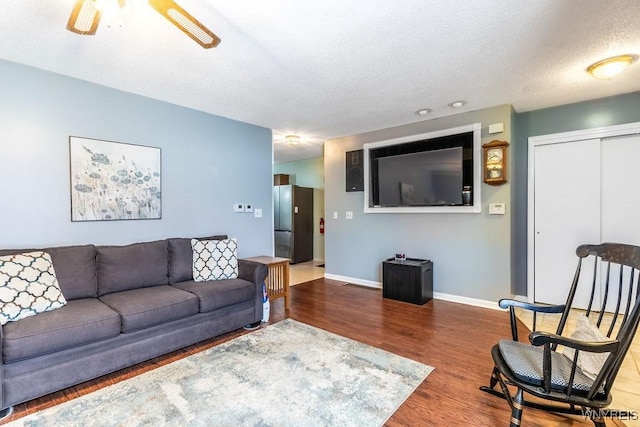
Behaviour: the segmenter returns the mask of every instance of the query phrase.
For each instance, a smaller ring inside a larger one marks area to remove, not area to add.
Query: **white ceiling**
[[[64,29],[75,0],[0,0],[0,58],[14,61],[191,108],[273,129],[275,161],[286,161],[320,156],[324,140],[508,103],[520,112],[640,90],[640,63],[612,81],[599,81],[586,74],[585,67],[598,60],[621,53],[640,53],[640,0],[465,0],[176,0],[180,5],[223,39],[218,48],[205,50],[146,5],[120,29],[101,25],[96,36],[80,36]],[[289,148],[283,138],[291,132],[302,136],[302,144]],[[460,98],[467,103],[455,111],[447,104]],[[433,109],[425,118],[413,114],[420,108]]]

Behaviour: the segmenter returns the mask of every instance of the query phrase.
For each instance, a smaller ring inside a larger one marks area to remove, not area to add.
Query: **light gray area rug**
[[[84,396],[15,421],[11,425],[36,426],[259,426],[374,426],[383,424],[434,368],[429,366],[322,330],[290,319],[286,320],[242,336],[212,348]]]

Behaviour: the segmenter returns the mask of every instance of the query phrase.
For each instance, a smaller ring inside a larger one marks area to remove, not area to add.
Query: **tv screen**
[[[379,206],[423,206],[456,205],[462,204],[462,189],[463,185],[462,168],[463,161],[462,146],[444,149],[384,157],[377,160],[379,185]]]
[[[412,207],[473,205],[472,189],[474,176],[473,158],[474,131],[396,144],[386,145],[376,148],[369,149],[370,186],[369,207]],[[463,201],[463,189],[471,191],[470,200]]]

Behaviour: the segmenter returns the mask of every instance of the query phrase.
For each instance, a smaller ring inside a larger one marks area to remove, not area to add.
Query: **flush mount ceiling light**
[[[455,108],[459,108],[463,106],[466,102],[462,100],[457,100],[459,101],[450,102],[452,103],[448,104],[450,107]]]
[[[431,112],[433,110],[426,108],[425,108],[415,111],[415,114],[419,116],[425,116]]]
[[[290,146],[297,146],[300,141],[300,136],[291,134],[286,136],[285,139]]]
[[[630,65],[638,59],[637,55],[626,54],[609,58],[596,62],[587,68],[587,72],[597,79],[610,79],[621,73]]]

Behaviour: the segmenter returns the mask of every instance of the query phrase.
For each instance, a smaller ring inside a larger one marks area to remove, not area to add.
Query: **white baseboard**
[[[437,299],[452,302],[464,304],[478,307],[491,309],[496,310],[502,310],[498,305],[498,301],[491,301],[483,300],[461,296],[442,293],[438,292],[434,292],[434,299]]]
[[[340,281],[348,283],[351,283],[359,285],[378,289],[382,289],[382,283],[378,282],[360,279],[344,276],[325,273],[324,278],[332,280]]]
[[[490,301],[442,293],[438,292],[434,292],[433,297],[436,299],[468,305],[497,310],[501,310],[496,301]],[[332,280],[340,281],[359,285],[378,289],[382,289],[382,283],[380,282],[366,280],[350,277],[325,273],[324,278]]]

